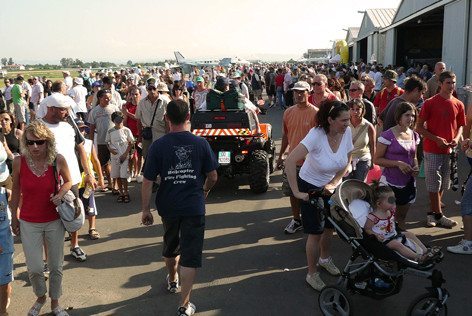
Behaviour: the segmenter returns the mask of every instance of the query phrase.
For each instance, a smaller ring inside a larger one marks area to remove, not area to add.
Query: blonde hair
[[[54,134],[51,131],[46,125],[39,121],[35,120],[27,126],[20,140],[20,150],[22,155],[31,160],[31,154],[28,146],[26,143],[28,133],[32,134],[39,139],[47,141],[46,147],[47,146],[46,160],[48,164],[52,164],[55,159],[57,154],[56,150],[56,146]]]

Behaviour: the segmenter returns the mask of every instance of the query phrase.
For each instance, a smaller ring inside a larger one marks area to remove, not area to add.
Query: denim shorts
[[[0,286],[5,285],[12,282],[13,280],[13,253],[3,253],[1,254],[0,255]]]
[[[324,228],[333,228],[333,225],[328,221],[327,221],[325,216],[324,211],[325,210],[329,211],[329,201],[330,197],[326,196],[318,198],[316,205],[312,205],[308,202],[304,201],[301,201],[301,215],[304,233],[309,234],[319,235],[323,233]],[[315,186],[305,181],[298,177],[298,183],[300,192],[304,192],[307,193],[312,190],[317,191],[322,189]]]
[[[179,265],[191,268],[197,268],[201,267],[205,225],[205,215],[199,215],[197,216],[186,216],[162,217],[162,221],[164,230],[163,245],[162,255],[167,258],[174,258],[180,255]]]

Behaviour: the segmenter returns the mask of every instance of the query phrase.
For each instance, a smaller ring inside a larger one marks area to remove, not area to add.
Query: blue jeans
[[[356,179],[364,182],[370,169],[370,160],[366,160],[368,161],[358,161],[355,167],[355,171],[354,169],[345,179]]]
[[[283,87],[279,87],[281,86],[277,87],[276,91],[277,103],[280,107],[284,108],[285,106],[284,94],[284,90]]]

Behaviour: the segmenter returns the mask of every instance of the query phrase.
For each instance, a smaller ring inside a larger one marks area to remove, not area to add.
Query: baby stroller
[[[333,225],[340,238],[351,245],[353,252],[336,284],[332,286],[326,286],[319,294],[319,307],[324,315],[340,315],[344,316],[353,315],[353,306],[349,295],[358,294],[377,299],[382,299],[397,294],[402,289],[403,274],[408,273],[427,278],[431,280],[431,286],[426,288],[427,292],[417,297],[409,306],[407,315],[447,315],[447,307],[446,302],[449,297],[449,292],[441,286],[445,282],[440,271],[432,268],[444,258],[441,252],[433,260],[422,263],[407,259],[389,248],[372,236],[364,233],[363,228],[371,203],[372,189],[368,184],[357,180],[346,180],[337,188],[330,201],[330,214],[325,214],[327,218]],[[363,204],[368,207],[358,207]]]

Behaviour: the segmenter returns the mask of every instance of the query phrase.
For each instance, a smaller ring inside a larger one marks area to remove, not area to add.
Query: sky
[[[249,59],[278,60],[298,59],[310,48],[326,48],[332,45],[331,40],[345,39],[347,27],[360,27],[363,15],[357,11],[374,8],[397,8],[401,0],[287,0],[240,0],[234,1],[218,0],[78,0],[13,0],[0,9],[0,57],[12,57],[16,63],[49,63],[58,64],[61,58],[77,58],[83,61],[140,62],[158,61],[174,58],[173,51],[180,51],[187,59],[204,59],[230,57],[237,57]]]

